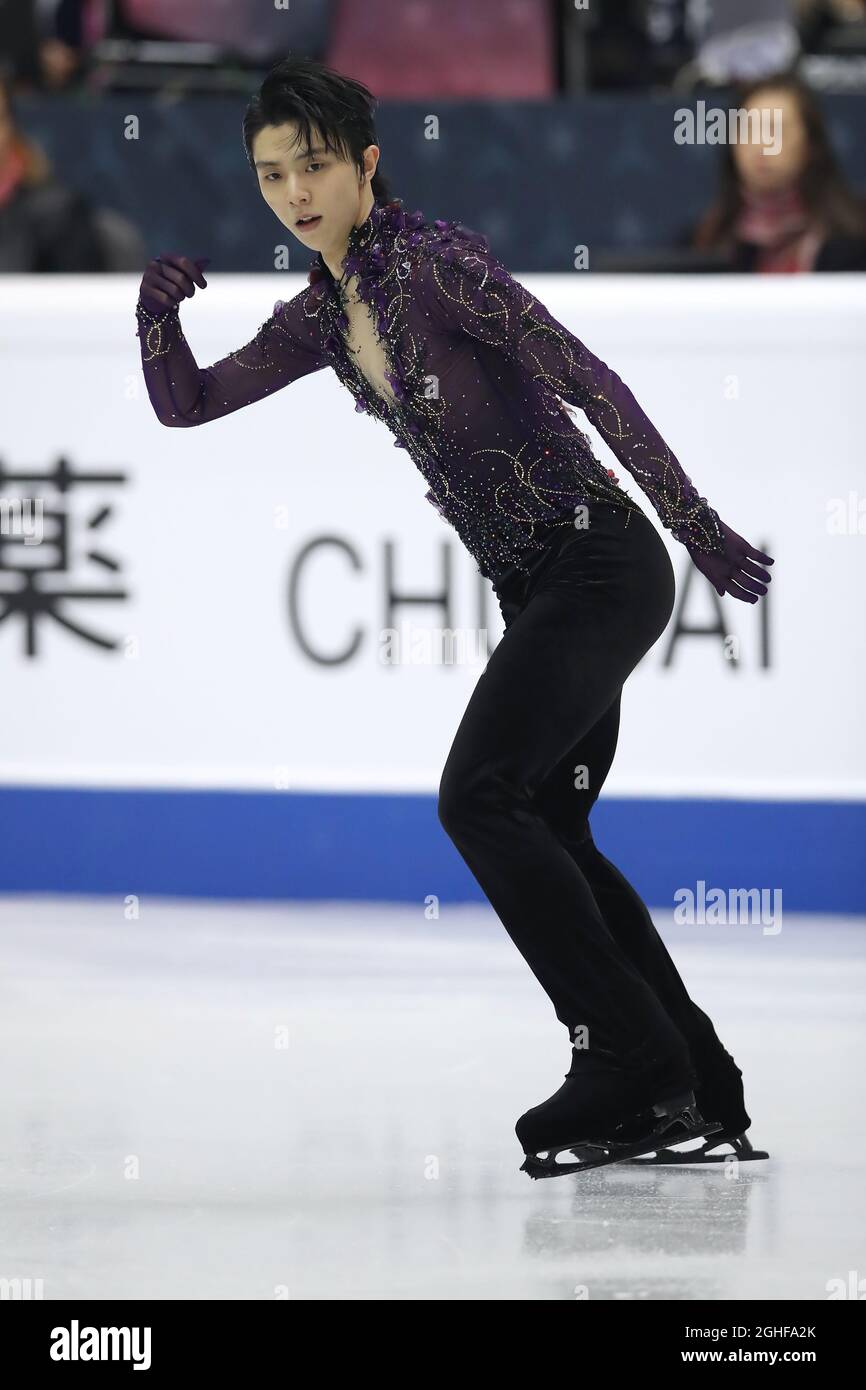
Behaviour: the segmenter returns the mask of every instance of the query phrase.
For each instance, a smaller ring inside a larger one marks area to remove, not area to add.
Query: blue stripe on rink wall
[[[480,890],[438,821],[433,794],[317,793],[1,787],[0,893],[142,894],[247,899],[342,899],[420,901],[434,893],[443,901],[484,901]],[[866,802],[618,798],[612,796],[599,803],[592,815],[593,835],[600,850],[620,868],[652,907],[671,909],[676,891],[704,881],[706,888],[782,890],[782,910],[860,914],[866,912]]]

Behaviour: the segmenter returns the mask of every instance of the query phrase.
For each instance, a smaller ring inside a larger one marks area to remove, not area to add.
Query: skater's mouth
[[[304,231],[308,230],[318,225],[321,219],[321,215],[312,215],[296,221],[296,227]]]

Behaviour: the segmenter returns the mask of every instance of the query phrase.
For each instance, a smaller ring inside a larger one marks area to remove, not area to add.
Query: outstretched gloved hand
[[[720,521],[721,530],[726,543],[724,552],[712,554],[699,551],[687,545],[693,563],[710,582],[721,597],[727,593],[746,602],[756,603],[761,595],[765,594],[772,576],[755,561],[770,565],[775,562],[770,556],[751,546],[744,538]]]

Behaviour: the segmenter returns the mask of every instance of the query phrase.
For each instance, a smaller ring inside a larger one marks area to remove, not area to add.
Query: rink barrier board
[[[442,902],[484,902],[483,894],[439,822],[435,795],[192,790],[59,788],[8,786],[0,789],[4,849],[0,858],[0,892],[7,894],[147,895],[224,899],[326,900],[422,902],[432,893]],[[866,802],[610,797],[596,805],[590,821],[597,846],[622,870],[652,908],[672,909],[680,889],[765,890],[790,912],[866,913]]]

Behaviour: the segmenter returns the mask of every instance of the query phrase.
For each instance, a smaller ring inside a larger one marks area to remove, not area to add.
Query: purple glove
[[[150,314],[158,316],[178,306],[181,300],[194,294],[196,284],[203,288],[208,287],[201,270],[211,262],[209,257],[192,260],[178,253],[165,253],[148,262],[140,287],[139,302]]]
[[[765,594],[772,576],[754,561],[760,561],[771,566],[775,562],[770,556],[752,547],[739,535],[720,521],[720,526],[726,545],[723,553],[705,553],[686,545],[693,563],[710,582],[720,597],[727,593],[749,603],[756,603],[761,595]]]

